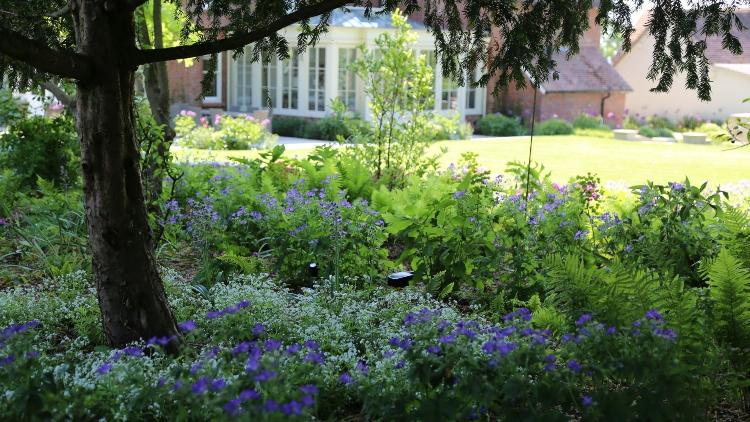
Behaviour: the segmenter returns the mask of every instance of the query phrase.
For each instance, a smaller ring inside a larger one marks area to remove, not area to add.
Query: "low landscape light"
[[[394,273],[388,275],[387,280],[387,284],[391,287],[401,288],[405,287],[409,285],[409,281],[413,279],[413,272],[407,271],[403,271]]]

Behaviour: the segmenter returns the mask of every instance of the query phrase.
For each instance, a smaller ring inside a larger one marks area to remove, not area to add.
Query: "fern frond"
[[[743,267],[740,261],[724,247],[715,258],[704,262],[700,270],[709,287],[709,294],[713,307],[713,317],[717,328],[729,343],[737,345],[747,340],[750,333],[750,271]]]

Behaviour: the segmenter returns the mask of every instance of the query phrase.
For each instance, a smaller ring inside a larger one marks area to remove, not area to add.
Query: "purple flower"
[[[102,375],[106,374],[111,371],[111,370],[113,366],[110,362],[106,362],[105,363],[98,367],[96,371],[97,375]],[[7,357],[11,357],[14,355],[11,355]],[[2,365],[0,365],[0,366],[4,366]]]
[[[235,417],[239,415],[242,411],[241,406],[241,401],[239,398],[235,398],[226,403],[223,407],[224,412],[231,417]]]
[[[302,347],[300,344],[296,343],[294,343],[286,348],[286,353],[290,354],[294,354],[298,353],[301,349]]]
[[[571,371],[575,373],[579,373],[582,369],[582,367],[578,361],[574,359],[572,359],[568,361],[567,366]]]
[[[301,415],[302,413],[302,404],[294,400],[293,400],[288,403],[283,404],[282,407],[282,412],[286,415]]]
[[[255,376],[255,381],[261,382],[270,380],[276,378],[277,374],[277,372],[270,370],[263,370]]]
[[[443,344],[447,344],[454,343],[456,339],[456,336],[454,335],[444,335],[446,336],[441,336],[438,340],[439,342]]]
[[[588,232],[589,231],[583,230],[579,230],[575,233],[574,238],[575,240],[579,240],[584,238]]]
[[[206,392],[208,389],[210,381],[207,377],[201,377],[201,378],[196,381],[196,382],[192,384],[191,388],[191,392],[196,395],[202,394]]]
[[[134,346],[125,347],[122,351],[125,355],[135,357],[140,357],[144,355],[143,349],[139,347]]]
[[[631,244],[627,244],[626,246],[625,244],[624,251],[625,253],[629,253],[633,250],[633,246]]]
[[[266,400],[263,406],[263,410],[266,412],[274,412],[279,411],[279,407],[278,403],[274,400],[273,399],[269,399],[267,400]]]
[[[224,313],[220,311],[210,311],[205,315],[210,319],[214,319],[220,317],[224,315]]]
[[[252,389],[246,389],[241,392],[238,398],[243,401],[249,401],[259,399],[261,396],[256,390]]]
[[[347,372],[345,372],[339,377],[339,381],[344,384],[347,385],[349,385],[353,383],[354,381],[353,377]]]
[[[607,335],[611,335],[616,333],[616,327],[612,326],[611,326],[607,328],[606,333]]]
[[[9,224],[8,222],[9,221],[3,218],[0,218],[0,227],[1,227],[5,226]]]
[[[323,365],[324,363],[324,359],[322,354],[318,352],[310,352],[305,356],[304,361],[307,362],[314,363],[319,365]]]
[[[389,339],[389,344],[395,347],[396,347],[400,348],[404,350],[408,349],[411,345],[411,340],[407,338],[400,339],[397,337],[393,337]]]
[[[584,408],[586,408],[590,406],[593,402],[593,398],[591,396],[585,395],[584,395],[582,399],[582,404]]]
[[[262,324],[259,323],[255,325],[252,331],[252,334],[256,336],[257,336],[264,333],[266,329],[266,327]]]
[[[671,329],[658,328],[654,330],[654,334],[659,337],[663,338],[670,341],[675,341],[677,338],[677,334]]]
[[[464,191],[458,191],[453,193],[453,198],[458,200],[459,199],[464,197],[466,193],[466,190],[462,190]]]
[[[316,341],[312,340],[307,340],[304,342],[304,346],[309,349],[312,350],[318,350],[320,347]]]
[[[171,342],[177,338],[173,336],[172,337],[166,336],[162,337],[153,337],[147,341],[147,345],[155,345],[166,346]]]
[[[311,407],[315,404],[315,400],[312,396],[308,395],[306,395],[301,398],[301,403],[306,407]]]
[[[436,355],[440,353],[441,351],[441,347],[438,345],[431,345],[426,349],[429,354],[434,354]]]
[[[587,313],[586,314],[582,314],[576,321],[575,323],[577,326],[581,326],[592,319],[592,315]]]
[[[219,391],[226,387],[226,382],[224,379],[218,378],[212,381],[210,387],[212,391]]]
[[[369,372],[369,368],[367,364],[363,361],[359,360],[361,361],[358,361],[355,367],[355,369],[364,375],[367,375]]]
[[[195,321],[189,320],[187,321],[181,322],[178,324],[178,328],[182,331],[185,332],[189,332],[195,330],[197,327]]]
[[[277,350],[281,347],[282,343],[280,341],[273,339],[267,339],[265,343],[265,347],[266,351],[273,351]]]
[[[299,387],[299,389],[303,394],[310,395],[316,395],[320,392],[317,386],[311,384],[307,384]]]
[[[645,317],[652,320],[661,321],[662,317],[658,310],[654,309],[651,309],[646,312]]]

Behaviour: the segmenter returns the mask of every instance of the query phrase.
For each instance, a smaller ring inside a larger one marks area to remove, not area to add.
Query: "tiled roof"
[[[579,54],[575,55],[568,60],[565,53],[561,52],[556,54],[557,69],[560,79],[546,81],[542,86],[545,92],[601,92],[632,91],[631,87],[607,61],[597,47],[581,47]]]
[[[372,8],[369,18],[365,16],[365,7],[348,7],[334,10],[329,21],[331,27],[369,28],[373,28],[388,29],[393,28],[391,21],[391,13],[377,13],[383,9],[377,8]],[[426,28],[423,23],[409,19],[408,22],[414,30],[422,30]],[[311,18],[311,24],[317,24],[319,21],[319,17]]]
[[[706,40],[707,44],[706,56],[711,63],[732,63],[737,64],[746,63],[750,63],[750,29],[742,31],[733,30],[733,34],[739,39],[743,49],[743,54],[735,55],[728,51],[723,49],[721,37],[710,37]],[[640,41],[648,33],[648,29],[647,25],[650,13],[646,11],[634,26],[635,31],[631,34],[631,44],[634,45]],[[750,13],[750,8],[741,8],[736,11],[737,16],[746,28],[750,28]],[[620,50],[612,62],[617,63],[626,53]],[[698,23],[698,28],[702,27],[702,23]]]

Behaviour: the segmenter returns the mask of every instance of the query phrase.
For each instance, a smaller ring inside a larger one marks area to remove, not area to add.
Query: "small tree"
[[[361,58],[353,63],[352,68],[365,83],[365,90],[372,119],[369,130],[361,131],[361,125],[352,125],[350,129],[357,147],[350,149],[351,153],[371,167],[377,178],[386,180],[390,187],[401,184],[407,175],[423,172],[430,162],[435,160],[426,159],[424,155],[431,139],[430,122],[434,103],[433,70],[424,55],[419,55],[415,50],[417,35],[408,23],[406,17],[397,10],[391,17],[395,32],[382,34],[375,39],[376,49],[370,52],[362,45],[359,50]]]

